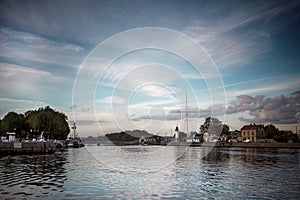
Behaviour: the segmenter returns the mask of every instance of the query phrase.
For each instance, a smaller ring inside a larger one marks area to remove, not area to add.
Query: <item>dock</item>
[[[55,143],[51,141],[46,141],[48,142],[0,142],[0,155],[4,155],[21,154],[30,154],[49,153],[47,154],[53,153],[57,150],[56,145]]]

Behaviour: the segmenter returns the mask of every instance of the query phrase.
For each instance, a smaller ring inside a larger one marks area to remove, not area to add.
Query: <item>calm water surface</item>
[[[126,199],[250,199],[300,199],[300,149],[265,149],[247,148],[215,149],[211,150],[199,147],[188,148],[184,147],[138,146],[117,147],[113,146],[89,146],[79,149],[72,149],[53,155],[32,155],[8,156],[0,158],[0,199]]]

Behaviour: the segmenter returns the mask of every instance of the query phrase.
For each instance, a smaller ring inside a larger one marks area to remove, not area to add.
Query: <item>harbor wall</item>
[[[233,147],[239,147],[256,148],[300,148],[300,143],[281,143],[278,142],[274,143],[233,143],[230,145],[228,146]]]
[[[46,142],[0,142],[0,153],[1,155],[20,154],[26,154],[45,153],[54,153],[56,150],[56,146],[54,142],[48,142],[50,141]]]

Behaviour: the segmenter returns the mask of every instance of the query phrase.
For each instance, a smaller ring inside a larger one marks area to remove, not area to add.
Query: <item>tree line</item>
[[[27,139],[31,139],[36,138],[43,133],[43,137],[47,139],[55,139],[64,140],[67,136],[70,131],[69,126],[67,122],[67,116],[63,113],[54,110],[48,106],[44,108],[40,108],[37,110],[31,110],[27,111],[23,114],[19,114],[15,112],[10,112],[6,114],[2,120],[0,120],[0,135],[5,136],[7,132],[16,132],[16,138]]]
[[[200,137],[203,137],[203,133],[207,132],[210,134],[217,135],[215,134],[220,134],[220,136],[225,136],[230,139],[231,134],[230,136],[229,126],[227,125],[222,123],[219,119],[210,117],[206,117],[204,124],[200,126]],[[300,142],[298,136],[291,131],[287,131],[279,130],[274,125],[270,124],[265,126],[264,127],[265,135],[265,139],[272,139],[278,142],[286,142],[291,141],[296,142]]]

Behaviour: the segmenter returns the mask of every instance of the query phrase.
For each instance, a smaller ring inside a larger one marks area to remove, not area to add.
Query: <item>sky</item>
[[[241,129],[243,125],[251,123],[264,124],[274,124],[281,129],[295,131],[295,127],[300,123],[300,25],[300,1],[147,1],[143,0],[119,1],[13,1],[0,1],[0,117],[3,118],[7,112],[12,111],[20,113],[47,105],[67,115],[69,122],[76,121],[79,133],[83,136],[95,136],[110,132],[138,129],[161,135],[171,135],[177,124],[182,131],[199,131],[199,127],[206,117],[215,117],[229,125],[232,130]]]

